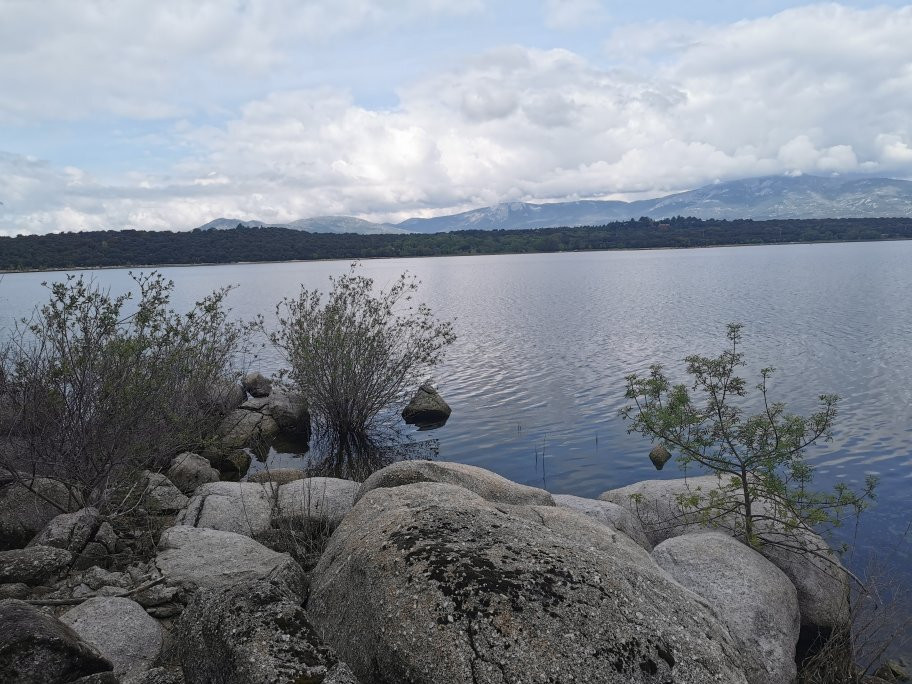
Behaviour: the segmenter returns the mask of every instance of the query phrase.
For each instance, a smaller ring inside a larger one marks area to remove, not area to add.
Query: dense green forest
[[[733,221],[676,217],[658,222],[647,218],[596,226],[397,235],[371,235],[311,233],[276,227],[180,232],[126,230],[51,234],[39,236],[0,237],[0,270],[51,269],[108,266],[124,266],[300,260],[546,252],[592,250],[688,247],[830,241],[864,241],[890,239],[912,239],[912,218]]]

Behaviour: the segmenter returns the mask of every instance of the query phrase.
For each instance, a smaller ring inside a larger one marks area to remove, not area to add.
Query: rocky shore
[[[711,529],[678,507],[679,494],[716,488],[716,477],[646,481],[586,499],[517,484],[484,469],[458,463],[408,460],[381,469],[362,483],[287,470],[259,472],[240,482],[250,463],[249,451],[280,432],[308,437],[310,419],[301,401],[252,373],[241,387],[227,387],[212,395],[226,415],[219,430],[224,448],[201,454],[181,453],[160,473],[143,472],[141,498],[131,513],[111,520],[94,508],[76,506],[56,480],[0,475],[0,681],[147,684],[285,682],[303,684],[571,682],[781,684],[796,682],[799,641],[848,627],[848,577],[821,538],[807,533],[799,539],[804,553],[787,553],[770,546],[758,552],[734,539],[734,521],[717,520]],[[449,410],[430,385],[417,394],[408,417],[439,421]]]

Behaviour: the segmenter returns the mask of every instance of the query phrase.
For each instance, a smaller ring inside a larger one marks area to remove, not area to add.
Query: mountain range
[[[454,214],[429,218],[411,218],[396,224],[376,223],[348,216],[324,216],[302,219],[283,224],[220,218],[203,225],[200,229],[226,229],[238,226],[279,226],[312,232],[376,234],[405,233],[431,233],[468,230],[516,229],[594,225],[645,217],[658,219],[676,216],[689,216],[705,219],[784,219],[912,217],[912,181],[866,177],[825,177],[802,175],[798,176],[772,176],[714,183],[697,189],[652,199],[628,202],[612,200],[587,200],[539,204],[520,202],[505,203]]]

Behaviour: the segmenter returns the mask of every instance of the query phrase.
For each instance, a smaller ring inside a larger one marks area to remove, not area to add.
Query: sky
[[[125,228],[185,231],[218,217],[283,222],[311,216],[343,214],[382,222],[437,215],[505,202],[648,198],[730,179],[777,174],[859,174],[911,178],[912,161],[912,5],[896,2],[801,3],[782,0],[652,0],[155,0],[0,0],[0,235]]]

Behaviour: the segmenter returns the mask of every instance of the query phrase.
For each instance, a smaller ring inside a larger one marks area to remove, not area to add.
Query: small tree
[[[419,281],[403,273],[387,290],[375,291],[373,279],[358,274],[355,263],[347,273],[331,279],[332,287],[326,298],[319,290],[302,289],[297,297],[283,299],[277,307],[278,328],[269,334],[270,340],[283,354],[290,368],[289,375],[307,401],[319,432],[328,441],[338,471],[346,469],[345,460],[374,451],[378,436],[387,426],[388,408],[405,398],[407,391],[417,385],[425,374],[442,359],[445,349],[455,338],[451,322],[436,321],[427,305],[412,303]]]
[[[67,276],[66,281],[49,285],[50,300],[18,325],[0,354],[0,396],[7,412],[4,433],[0,435],[0,468],[27,487],[36,475],[61,481],[79,504],[117,508],[116,491],[140,470],[161,468],[178,452],[195,449],[212,436],[221,412],[212,394],[233,374],[232,361],[245,342],[245,327],[228,321],[224,301],[229,289],[219,289],[195,304],[189,312],[180,315],[168,307],[174,284],[155,272],[134,277],[140,293],[130,313],[131,293],[115,297],[82,276]]]
[[[653,365],[645,378],[635,373],[626,377],[626,397],[634,402],[621,410],[620,415],[631,422],[627,431],[639,433],[677,453],[682,468],[695,463],[720,476],[720,487],[705,493],[696,492],[678,499],[683,510],[698,514],[704,524],[729,524],[745,543],[755,548],[769,543],[797,552],[808,552],[828,559],[827,553],[801,545],[797,537],[820,525],[838,525],[846,511],[861,512],[873,494],[876,478],[869,476],[860,495],[840,483],[831,494],[811,490],[812,468],[803,458],[806,449],[817,441],[830,439],[839,397],[833,394],[819,395],[820,410],[806,417],[788,413],[784,403],[769,401],[768,386],[775,369],[768,367],[760,371],[758,413],[748,414],[741,399],[747,396],[747,384],[735,371],[745,365],[740,348],[742,324],[728,324],[727,337],[730,346],[717,357],[689,356],[684,360],[691,383],[672,385],[660,365]]]

